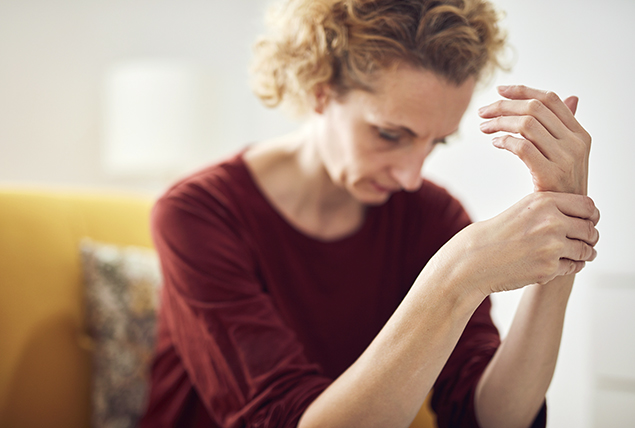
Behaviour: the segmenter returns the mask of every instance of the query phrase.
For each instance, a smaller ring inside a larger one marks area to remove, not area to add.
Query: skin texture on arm
[[[380,333],[358,360],[309,406],[299,424],[299,428],[314,427],[408,427],[459,338],[473,311],[481,303],[483,296],[479,293],[465,294],[457,292],[461,278],[443,274],[441,269],[428,269],[429,273],[422,273],[403,302]]]
[[[545,283],[558,276],[575,273],[595,257],[593,219],[596,215],[595,206],[584,196],[561,193],[538,192],[528,196],[493,219],[468,226],[451,239],[430,259],[395,312],[372,342],[354,363],[311,403],[301,417],[298,427],[406,427],[410,424],[463,332],[472,314],[486,296],[494,292],[519,288],[538,282]],[[473,81],[457,87],[429,73],[403,66],[381,77],[374,92],[355,90],[342,97],[328,97],[328,90],[317,94],[316,113],[312,117],[313,132],[308,134],[309,139],[296,146],[295,159],[307,159],[301,154],[310,153],[319,175],[306,174],[312,168],[291,169],[287,180],[276,180],[301,186],[292,194],[326,195],[315,199],[312,212],[322,214],[323,220],[331,216],[349,216],[351,211],[332,210],[334,200],[329,195],[342,195],[342,188],[358,204],[381,204],[397,189],[415,190],[421,183],[421,166],[434,143],[456,129],[471,96]],[[320,226],[329,222],[305,221],[290,204],[284,211],[306,230],[326,233]],[[251,160],[263,187],[274,197],[279,194],[259,165],[256,154]],[[384,138],[386,128],[398,134],[399,138]],[[260,155],[271,153],[263,149]]]
[[[528,196],[501,214],[485,222],[476,223],[464,229],[442,247],[426,266],[397,310],[376,338],[355,363],[329,386],[307,409],[300,420],[299,427],[361,427],[408,426],[440,372],[473,312],[486,296],[494,292],[520,288],[536,282],[545,283],[559,276],[578,272],[595,254],[593,247],[596,234],[593,224],[598,214],[591,201],[584,196],[560,193],[538,192]],[[419,97],[411,91],[399,96],[399,107],[412,97],[414,102],[399,110],[402,124],[406,113],[420,108]],[[350,95],[345,104],[335,103],[329,106],[337,110],[337,115],[322,114],[326,121],[346,117],[340,110],[358,99]],[[419,173],[421,158],[418,163],[403,161],[395,155],[398,167],[411,166],[413,175]],[[406,82],[408,77],[426,77],[406,70],[394,82]],[[413,116],[412,124],[418,123],[422,112]],[[355,93],[359,97],[373,98],[369,95]],[[430,135],[420,141],[428,143]],[[382,153],[383,160],[390,157]],[[420,147],[416,144],[404,147]],[[422,130],[419,135],[428,134]]]
[[[525,290],[508,335],[486,369],[478,385],[475,400],[477,418],[483,427],[528,427],[541,407],[555,369],[560,343],[566,307],[573,283],[574,275],[558,277],[548,282],[531,286]],[[577,106],[577,98],[571,97],[563,101],[551,92],[540,91],[522,86],[499,87],[500,94],[506,98],[480,110],[481,117],[491,120],[483,124],[481,129],[488,134],[499,131],[511,132],[520,136],[507,135],[495,138],[494,146],[513,152],[529,167],[536,192],[553,191],[586,195],[587,189],[588,162],[591,138],[573,116]],[[594,246],[598,239],[597,232],[591,242]],[[599,219],[599,214],[592,219],[595,225]]]
[[[591,260],[595,255],[593,248],[585,241],[591,241],[586,223],[592,221],[572,217],[593,218],[598,214],[585,196],[544,192],[530,195],[500,215],[486,222],[476,223],[464,229],[442,247],[425,267],[402,303],[381,332],[357,361],[309,406],[298,425],[302,428],[322,426],[341,427],[408,426],[446,361],[471,315],[483,298],[493,292],[522,287],[530,283],[541,281],[548,282],[557,276],[577,271],[586,260]],[[565,255],[575,260],[571,262],[561,260]],[[566,236],[576,236],[580,239],[572,240]],[[585,254],[579,257],[580,248]]]

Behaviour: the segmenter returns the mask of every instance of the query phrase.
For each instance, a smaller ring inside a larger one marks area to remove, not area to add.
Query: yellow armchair
[[[90,394],[91,354],[82,343],[84,335],[83,310],[83,280],[78,244],[85,236],[97,241],[123,245],[152,246],[148,226],[149,214],[153,201],[149,197],[113,195],[75,191],[33,190],[0,188],[0,428],[78,428],[90,426]],[[431,412],[424,406],[410,428],[431,428],[435,426]]]
[[[90,391],[91,355],[81,344],[83,333],[83,309],[82,276],[78,243],[83,237],[124,245],[152,246],[147,223],[152,203],[151,198],[70,192],[15,189],[0,189],[0,427],[7,428],[45,427],[49,428],[90,427]]]

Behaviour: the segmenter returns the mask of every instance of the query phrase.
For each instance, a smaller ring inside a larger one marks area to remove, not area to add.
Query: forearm
[[[300,428],[320,426],[339,427],[408,426],[447,360],[474,311],[488,294],[550,279],[578,269],[593,256],[591,249],[579,244],[573,246],[568,243],[567,234],[582,235],[590,231],[583,219],[593,215],[593,209],[583,197],[560,194],[534,194],[527,197],[493,219],[466,227],[443,246],[428,263],[402,303],[382,330],[357,361],[310,405],[300,420]],[[541,340],[542,325],[548,328],[552,321],[545,320],[534,327],[527,325],[531,319],[553,312],[548,307],[552,299],[532,298],[526,303],[518,322],[518,341],[528,340],[529,348]],[[502,366],[509,366],[510,356],[504,356]],[[576,220],[559,211],[562,205]],[[575,252],[581,250],[588,254],[576,257]],[[552,222],[560,226],[546,228]],[[525,334],[536,337],[523,340]],[[518,357],[513,351],[511,361]],[[524,364],[519,370],[525,372]],[[559,340],[559,331],[554,346]]]
[[[379,334],[358,360],[313,402],[305,412],[299,424],[299,428],[322,426],[335,427],[408,427],[416,414],[458,340],[474,310],[484,298],[480,293],[468,296],[446,291],[451,288],[462,289],[450,279],[426,275],[425,269],[405,299]],[[444,287],[438,287],[444,281]]]
[[[573,283],[573,276],[560,276],[546,284],[530,286],[525,290],[508,335],[503,342],[485,371],[477,387],[475,401],[477,417],[483,428],[507,427],[528,427],[534,419],[542,404],[553,375],[558,355],[566,307]]]

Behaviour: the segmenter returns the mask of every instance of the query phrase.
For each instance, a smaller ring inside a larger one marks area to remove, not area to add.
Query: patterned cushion
[[[113,428],[134,427],[145,408],[148,389],[148,379],[156,333],[156,315],[161,280],[158,260],[154,250],[138,247],[122,247],[85,240],[81,244],[81,254],[85,279],[86,313],[87,330],[93,344],[92,415],[92,427],[97,428]]]

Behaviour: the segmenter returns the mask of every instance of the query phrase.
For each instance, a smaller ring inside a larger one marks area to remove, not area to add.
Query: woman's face
[[[332,181],[337,185],[344,188],[357,200],[366,204],[381,204],[388,200],[391,194],[401,190],[416,191],[422,184],[421,170],[424,161],[437,143],[458,130],[460,121],[470,101],[474,88],[475,81],[471,78],[459,86],[447,82],[431,72],[409,67],[400,67],[394,70],[384,72],[375,83],[373,92],[354,89],[341,98],[327,97],[316,117],[319,155]]]

